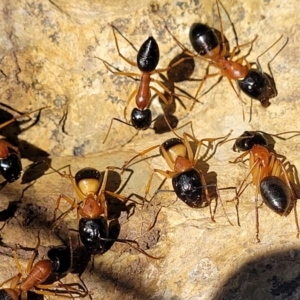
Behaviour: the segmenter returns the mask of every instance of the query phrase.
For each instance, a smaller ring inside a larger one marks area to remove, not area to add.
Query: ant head
[[[93,168],[91,168],[87,167],[80,170],[76,173],[75,177],[75,181],[77,186],[81,192],[85,195],[92,193],[96,195],[99,190],[100,186],[100,181],[101,175],[99,171]]]
[[[151,36],[142,44],[142,45],[139,50],[137,56],[137,64],[140,71],[145,72],[150,72],[154,71],[159,61],[159,48],[157,43],[155,39]]]
[[[19,156],[12,150],[11,150],[6,158],[0,160],[0,171],[2,175],[7,181],[11,183],[15,181],[21,176],[22,168],[21,162]]]
[[[210,57],[214,57],[215,53],[219,53],[220,51],[220,47],[221,43],[218,37],[213,29],[206,25],[201,23],[194,23],[191,27],[189,35],[190,41],[195,51],[200,54],[200,55],[208,58]]]
[[[246,131],[238,138],[237,138],[233,147],[233,149],[235,152],[240,151],[247,151],[253,148],[254,145],[260,145],[265,147],[269,146],[268,145],[267,139],[259,132],[253,131]]]
[[[277,95],[277,92],[273,78],[269,75],[260,71],[257,69],[250,69],[246,77],[242,80],[238,80],[238,84],[241,90],[247,95],[253,99],[257,100],[261,102],[262,106],[266,107],[270,105],[269,100]]]
[[[58,274],[60,275],[68,273],[69,270],[71,266],[71,250],[68,246],[64,245],[54,247],[50,248],[47,254],[48,258],[52,261],[53,268],[53,272]]]
[[[173,138],[169,139],[162,144],[160,148],[160,153],[164,158],[166,154],[167,155],[168,155],[172,162],[175,162],[176,158],[179,157],[186,157],[187,150],[185,145],[181,139],[177,138]]]
[[[152,120],[152,114],[150,110],[149,109],[139,110],[138,108],[134,108],[132,111],[131,116],[131,122],[134,127],[139,130],[145,130],[149,128],[151,124]]]
[[[100,254],[104,253],[107,249],[106,244],[107,243],[106,239],[109,238],[109,233],[107,221],[103,216],[95,219],[83,218],[79,219],[79,233],[80,239],[82,243],[90,254]]]

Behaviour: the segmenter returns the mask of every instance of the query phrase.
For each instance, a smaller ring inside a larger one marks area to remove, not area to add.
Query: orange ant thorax
[[[252,168],[253,166],[252,172],[253,180],[253,184],[257,185],[256,184],[255,178],[259,178],[259,182],[265,177],[270,175],[269,168],[269,162],[270,154],[268,150],[268,149],[263,146],[259,145],[254,145],[251,150],[250,153],[250,168]]]
[[[136,95],[136,103],[137,107],[141,110],[143,110],[149,105],[151,97],[150,85],[151,77],[151,73],[145,72],[143,72],[141,78],[141,80],[138,91]]]
[[[27,291],[29,290],[36,285],[44,282],[49,276],[52,272],[52,262],[49,260],[41,260],[36,263],[33,267],[28,275],[25,279],[20,285],[20,290],[23,291]]]
[[[248,67],[241,64],[237,62],[228,60],[226,58],[220,57],[216,60],[216,64],[221,70],[222,75],[225,76],[229,77],[229,78],[234,80],[243,79],[248,73]]]
[[[175,161],[174,165],[174,169],[175,173],[181,173],[193,168],[193,166],[191,162],[186,158],[181,156],[178,156]]]
[[[89,194],[86,198],[83,206],[80,213],[84,217],[93,218],[91,219],[99,217],[103,212],[103,210],[96,199],[95,198],[93,194]]]

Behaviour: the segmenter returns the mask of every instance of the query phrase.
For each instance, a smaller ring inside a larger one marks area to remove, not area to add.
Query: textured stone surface
[[[158,67],[164,68],[181,51],[164,27],[165,23],[170,30],[186,47],[191,48],[188,37],[189,29],[193,22],[200,21],[219,29],[219,21],[215,4],[210,1],[143,1],[97,1],[77,1],[70,5],[68,1],[4,1],[0,3],[1,52],[0,75],[1,103],[22,112],[45,106],[52,107],[43,111],[37,124],[25,131],[20,130],[34,122],[11,126],[1,133],[21,149],[24,166],[51,156],[53,167],[58,168],[70,164],[73,173],[84,166],[91,166],[103,171],[106,166],[113,165],[119,167],[135,153],[173,137],[174,133],[156,134],[150,129],[135,136],[135,129],[115,121],[106,143],[102,144],[112,117],[123,119],[123,112],[127,99],[139,83],[131,78],[111,75],[97,57],[104,59],[114,67],[129,72],[138,71],[118,56],[110,23],[114,24],[124,36],[137,48],[150,35],[154,36],[160,47],[161,59]],[[151,259],[117,243],[104,255],[96,257],[94,270],[91,274],[88,267],[82,278],[96,299],[299,299],[299,239],[297,239],[293,212],[287,217],[279,217],[264,206],[259,210],[261,243],[255,243],[254,187],[250,185],[241,197],[239,209],[240,227],[236,223],[236,211],[233,203],[225,203],[226,212],[235,226],[230,226],[219,204],[216,213],[216,223],[211,222],[208,208],[191,209],[179,200],[175,201],[174,193],[159,193],[154,205],[143,209],[138,205],[134,214],[128,219],[123,212],[120,217],[120,238],[137,239],[152,255],[164,257],[158,260]],[[225,136],[231,129],[233,137],[239,136],[244,130],[260,130],[271,133],[299,129],[299,92],[298,75],[300,69],[298,56],[299,34],[298,16],[295,12],[297,5],[292,1],[240,1],[224,0],[223,3],[235,27],[241,45],[259,35],[248,58],[251,63],[283,34],[283,39],[259,59],[263,69],[268,73],[267,64],[289,37],[287,45],[273,61],[271,65],[279,96],[271,100],[271,106],[265,109],[257,102],[242,96],[246,103],[243,107],[225,78],[201,98],[190,113],[177,100],[175,114],[181,127],[191,120],[196,138]],[[57,197],[62,193],[75,197],[70,183],[56,174],[40,176],[45,170],[41,166],[26,172],[22,180],[2,188],[0,210],[7,208],[9,202],[19,200],[23,190],[35,179],[35,183],[26,190],[13,219],[0,231],[3,241],[12,244],[22,241],[22,245],[33,247],[39,228],[43,247],[60,243],[53,234],[49,224]],[[228,143],[221,147],[207,164],[200,164],[209,184],[217,181],[219,187],[238,186],[247,174],[248,165],[227,163],[238,155],[231,150],[232,145]],[[133,193],[143,196],[145,184],[153,168],[168,169],[163,159],[158,156],[131,166],[134,172],[121,192],[125,195]],[[299,169],[299,136],[286,141],[276,139],[275,150]],[[9,251],[1,250],[3,265],[0,281],[7,279],[17,272]],[[134,61],[136,57],[135,49],[121,35],[117,34],[119,45],[124,56]],[[231,45],[235,43],[232,28],[223,9],[221,9],[224,32]],[[177,86],[192,95],[196,92],[199,81],[184,81]],[[205,62],[197,59],[193,78],[201,78],[205,73]],[[162,111],[156,96],[150,107],[154,116],[161,115]],[[121,177],[115,176],[112,185],[113,190],[130,176],[126,173]],[[148,232],[160,203],[163,205],[154,228]],[[64,225],[76,227],[75,214],[70,214]],[[212,78],[205,83],[203,93],[218,79]],[[151,194],[159,187],[160,179],[156,175]],[[231,191],[221,191],[222,199],[231,199]],[[188,99],[181,100],[188,109],[192,102]],[[21,263],[25,266],[27,254],[21,254]],[[190,126],[184,126],[178,132],[190,131]],[[71,275],[65,279],[69,282],[78,279]],[[172,189],[168,179],[163,189]],[[294,185],[299,193],[298,177]],[[128,119],[134,103],[127,110]],[[243,121],[242,108],[246,114]],[[14,115],[18,113],[7,110]]]

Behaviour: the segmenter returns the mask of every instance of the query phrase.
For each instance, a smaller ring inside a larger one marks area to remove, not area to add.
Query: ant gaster
[[[66,253],[66,249],[57,247],[51,248],[48,252],[48,259],[44,259],[40,260],[33,265],[35,259],[36,259],[40,243],[40,239],[38,235],[38,241],[32,255],[27,264],[27,274],[26,278],[22,279],[22,272],[16,249],[12,251],[18,270],[18,274],[0,284],[0,287],[10,282],[10,288],[5,288],[0,290],[1,299],[16,300],[20,299],[27,300],[27,292],[32,291],[36,294],[51,296],[61,296],[67,298],[85,298],[89,293],[85,287],[77,283],[66,284],[61,282],[60,278],[64,276],[69,272],[71,264],[72,256],[68,247],[67,250],[68,254]],[[51,278],[51,282],[60,281],[57,283],[50,283],[46,282]]]
[[[297,196],[290,181],[290,177],[283,164],[276,154],[268,150],[268,141],[261,132],[249,132],[245,131],[240,137],[236,139],[233,149],[244,152],[232,162],[234,163],[241,162],[247,156],[249,156],[249,166],[250,170],[242,182],[237,192],[237,202],[239,197],[243,192],[247,186],[246,181],[249,176],[252,175],[252,183],[256,186],[255,199],[256,223],[256,238],[257,242],[260,242],[259,235],[258,194],[260,194],[265,204],[273,211],[281,216],[286,216],[292,207],[294,210],[296,227],[297,229],[297,238],[300,232],[299,227],[296,208],[296,204]]]

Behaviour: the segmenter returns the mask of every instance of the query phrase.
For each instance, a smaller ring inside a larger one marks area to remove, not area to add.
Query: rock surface
[[[135,62],[136,50],[149,35],[153,35],[159,44],[161,57],[158,68],[164,68],[182,51],[163,26],[166,26],[187,48],[191,49],[188,36],[190,27],[194,22],[203,22],[219,30],[220,25],[216,7],[211,1],[75,1],[6,1],[0,2],[1,54],[0,74],[1,104],[1,123],[12,115],[46,106],[35,123],[37,114],[3,129],[1,134],[21,149],[25,171],[21,180],[4,186],[1,190],[0,210],[4,211],[13,200],[17,206],[14,216],[1,231],[2,241],[11,245],[18,243],[28,247],[34,247],[39,229],[42,244],[40,258],[49,246],[60,243],[53,233],[50,224],[56,200],[60,194],[76,197],[70,182],[49,170],[42,163],[31,169],[25,169],[33,162],[47,160],[57,169],[70,164],[73,175],[81,168],[89,166],[104,171],[107,166],[120,166],[136,153],[174,137],[173,133],[156,134],[152,129],[136,134],[135,129],[115,121],[106,142],[102,144],[112,118],[124,119],[123,112],[130,95],[139,83],[129,77],[112,75],[98,58],[104,59],[113,67],[126,72],[138,72],[137,68],[130,65],[117,54],[111,23],[121,32],[116,34],[121,52],[127,58]],[[300,240],[296,238],[296,229],[293,211],[286,217],[277,216],[264,205],[259,210],[261,243],[255,242],[255,214],[254,205],[255,187],[250,185],[241,196],[238,214],[241,226],[237,226],[237,215],[234,203],[224,201],[232,198],[231,190],[220,190],[227,214],[234,226],[230,225],[219,202],[215,217],[216,223],[212,222],[208,207],[192,210],[169,192],[159,192],[152,204],[143,208],[138,203],[132,217],[123,212],[118,216],[121,227],[119,238],[137,239],[146,252],[161,259],[151,259],[125,245],[116,243],[103,255],[96,256],[92,273],[89,264],[81,277],[95,299],[300,299],[299,283]],[[247,61],[252,62],[282,35],[282,39],[259,59],[263,70],[269,74],[268,64],[289,38],[288,43],[270,64],[278,92],[268,108],[263,108],[258,102],[242,96],[246,104],[242,105],[226,78],[204,94],[217,81],[217,77],[209,78],[205,83],[198,102],[190,112],[192,100],[184,98],[176,102],[174,116],[180,121],[178,133],[191,132],[190,121],[196,138],[221,137],[233,130],[232,137],[237,137],[246,130],[261,130],[270,134],[300,129],[298,102],[300,94],[298,80],[300,65],[297,52],[300,39],[297,3],[293,1],[243,1],[223,0],[223,5],[227,10],[238,36],[239,44],[248,43],[258,35]],[[199,163],[208,183],[218,183],[218,188],[239,186],[247,174],[248,164],[230,164],[239,154],[232,151],[232,143],[222,145],[208,163]],[[153,169],[168,170],[163,157],[157,156],[132,165],[133,174],[125,173],[120,177],[118,169],[110,180],[111,190],[116,191],[126,183],[120,192],[127,196],[133,193],[143,197],[146,184]],[[299,170],[300,166],[299,151],[300,136],[285,141],[275,138],[275,149],[282,159],[286,159]],[[2,267],[0,283],[16,274],[17,268],[9,250],[1,248]],[[231,23],[222,7],[221,14],[224,33],[233,49],[235,41]],[[182,91],[194,95],[199,85],[199,81],[187,80],[176,84]],[[191,78],[201,79],[205,73],[206,62],[195,58],[195,70]],[[62,226],[76,228],[76,214],[74,211],[62,222]],[[161,115],[162,108],[155,96],[150,107],[155,117]],[[155,174],[150,194],[154,194],[163,178]],[[30,254],[21,252],[20,261],[24,267]],[[66,277],[66,282],[78,281],[78,276],[71,274]],[[168,179],[162,189],[171,190],[171,183]],[[295,189],[299,193],[299,180],[296,172]],[[149,232],[158,210],[162,204],[155,225]],[[133,100],[127,110],[127,119],[134,104]],[[69,205],[64,201],[61,211],[68,209]],[[238,57],[247,53],[247,46]],[[155,79],[162,80],[157,74]]]

